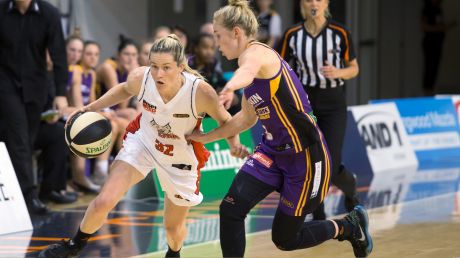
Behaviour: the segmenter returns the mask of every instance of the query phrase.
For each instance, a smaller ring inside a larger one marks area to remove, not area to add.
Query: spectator
[[[122,139],[122,135],[129,121],[123,118],[116,116],[112,111],[108,110],[101,113],[111,122],[112,130],[112,142],[109,149],[95,159],[94,168],[94,172],[92,175],[93,182],[101,186],[106,180],[108,176],[109,160],[112,148],[116,147],[121,148]],[[99,61],[100,48],[98,43],[93,41],[87,41],[84,45],[83,55],[80,64],[83,70],[82,83],[81,85],[82,89],[81,93],[83,96],[83,101],[79,107],[86,105],[96,100],[95,93],[95,87],[97,79],[94,69],[97,65]]]
[[[98,84],[96,90],[96,99],[116,85],[122,82],[125,82],[130,72],[139,66],[138,61],[138,48],[136,43],[132,40],[121,35],[120,36],[120,43],[118,49],[117,57],[108,59],[100,66],[96,69]],[[112,107],[116,112],[117,116],[118,116],[131,120],[135,118],[137,114],[136,106],[132,103],[134,102],[126,101],[113,107]]]
[[[213,35],[214,31],[212,22],[206,22],[208,23],[204,23],[200,28],[200,34],[206,34]]]
[[[188,34],[186,30],[182,26],[178,25],[177,25],[173,27],[172,32],[173,34],[177,35],[182,45],[185,50],[185,53],[188,54],[190,53],[189,49],[188,40]]]
[[[198,38],[194,45],[194,54],[188,60],[189,66],[193,69],[197,70],[218,93],[225,85],[226,81],[223,77],[221,68],[219,63],[215,56],[216,51],[217,49],[215,41],[212,35],[208,34],[201,34]],[[234,100],[228,112],[233,115],[239,111],[240,107],[241,94],[238,92],[233,100]]]
[[[81,84],[82,70],[78,63],[82,57],[83,45],[83,41],[80,37],[78,33],[75,33],[69,37],[66,42],[66,52],[68,67],[68,72],[67,93],[69,104],[72,106],[77,106],[77,103],[81,103],[81,90],[80,86]]]
[[[256,9],[258,14],[257,17],[259,24],[258,40],[263,43],[267,44],[268,46],[273,47],[277,44],[279,40],[282,35],[282,25],[280,16],[278,13],[271,9],[272,3],[273,5],[273,0],[256,0]]]
[[[169,27],[165,26],[159,26],[157,28],[152,36],[153,40],[154,41],[161,38],[165,37],[171,33],[171,29]]]
[[[38,0],[11,0],[0,2],[0,124],[8,124],[0,136],[0,141],[5,141],[29,211],[33,214],[42,214],[47,213],[48,209],[40,200],[33,178],[32,157],[33,147],[39,129],[41,113],[45,106],[48,94],[48,89],[46,65],[46,50],[49,50],[53,65],[55,88],[55,95],[52,106],[61,114],[67,106],[67,100],[65,96],[65,88],[67,79],[66,66],[65,45],[59,11],[46,1]]]
[[[142,45],[141,46],[139,56],[139,61],[138,61],[140,66],[150,66],[150,62],[149,57],[150,50],[153,44],[153,41],[144,41]]]

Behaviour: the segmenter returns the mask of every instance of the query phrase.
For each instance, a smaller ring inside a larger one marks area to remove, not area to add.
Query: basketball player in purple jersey
[[[329,154],[322,134],[316,124],[308,98],[295,74],[286,62],[271,48],[254,40],[258,29],[257,19],[249,8],[247,0],[229,0],[229,4],[214,13],[214,32],[221,52],[229,59],[238,58],[239,67],[220,95],[221,102],[227,106],[232,100],[234,91],[244,87],[244,97],[242,103],[242,110],[220,127],[206,134],[195,130],[189,139],[206,143],[233,135],[250,128],[259,118],[265,129],[265,134],[255,153],[251,155],[236,176],[226,196],[220,204],[220,238],[223,257],[243,257],[245,249],[245,234],[244,219],[251,209],[274,190],[280,192],[280,202],[272,225],[272,240],[279,249],[287,251],[312,247],[330,239],[347,240],[351,242],[356,257],[367,257],[373,249],[372,240],[368,230],[368,217],[364,208],[359,205],[342,219],[320,221],[304,222],[306,214],[311,213],[324,199],[328,190],[331,169]]]

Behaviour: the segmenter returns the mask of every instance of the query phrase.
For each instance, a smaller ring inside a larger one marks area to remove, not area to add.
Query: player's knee
[[[219,210],[220,220],[234,220],[243,219],[243,220],[246,218],[247,212],[242,208],[240,204],[236,203],[234,198],[229,196],[226,196],[222,201],[219,207]]]
[[[289,251],[296,250],[296,249],[292,243],[295,238],[286,238],[286,236],[278,235],[280,234],[274,234],[277,232],[272,232],[272,241],[279,250],[285,251]]]

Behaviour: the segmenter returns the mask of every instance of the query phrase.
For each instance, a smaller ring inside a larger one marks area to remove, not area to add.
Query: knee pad
[[[247,214],[250,210],[243,208],[244,204],[236,202],[234,198],[229,195],[227,195],[222,201],[219,207],[219,211],[220,219],[245,219]]]
[[[296,250],[296,248],[293,243],[294,242],[296,238],[295,236],[290,239],[286,238],[286,236],[282,236],[281,234],[273,234],[273,231],[272,233],[272,241],[279,250],[285,251],[289,251]]]

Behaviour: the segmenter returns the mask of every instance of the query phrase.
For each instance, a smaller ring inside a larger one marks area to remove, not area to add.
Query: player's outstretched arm
[[[247,86],[251,84],[262,66],[261,53],[257,48],[251,48],[247,50],[239,57],[238,62],[239,68],[235,71],[234,76],[230,79],[222,90],[219,95],[220,103],[222,103],[227,109],[230,108],[234,95],[234,91],[238,90]]]
[[[140,91],[141,87],[141,82],[143,78],[146,67],[141,67],[132,71],[129,75],[126,82],[121,83],[112,88],[102,96],[98,99],[83,107],[76,110],[69,115],[67,121],[71,121],[71,117],[73,117],[76,113],[80,112],[95,111],[99,111],[105,108],[110,107],[119,103],[125,100],[134,95],[138,95]]]
[[[139,93],[141,86],[141,82],[143,78],[146,67],[141,67],[132,71],[129,75],[126,82],[118,84],[107,92],[105,94],[95,101],[86,106],[84,111],[98,111],[105,108],[115,105]]]
[[[241,111],[237,113],[234,117],[231,117],[221,104],[217,103],[217,96],[214,91],[214,96],[206,102],[207,113],[216,120],[221,119],[222,125],[206,134],[203,133],[196,129],[193,134],[187,137],[189,139],[201,142],[206,143],[233,136],[239,134],[239,133],[252,127],[257,121],[257,117],[254,110],[244,98],[243,98]],[[215,98],[212,102],[209,100]],[[220,117],[220,118],[213,117],[215,116]],[[211,105],[209,104],[214,103]]]

